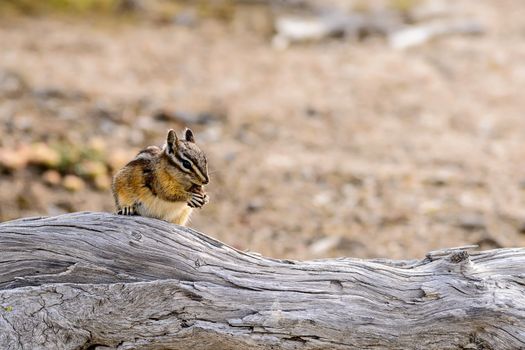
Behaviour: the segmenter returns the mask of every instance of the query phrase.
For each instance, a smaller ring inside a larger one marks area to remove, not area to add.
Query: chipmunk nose
[[[203,182],[202,180],[202,184],[205,185],[209,183],[209,179],[207,177]]]

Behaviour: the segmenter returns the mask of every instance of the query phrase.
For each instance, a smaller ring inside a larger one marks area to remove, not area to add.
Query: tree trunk
[[[0,349],[331,349],[525,349],[525,249],[501,249],[468,254],[466,249],[452,249],[429,253],[422,261],[363,260],[350,258],[310,261],[276,260],[238,251],[201,233],[161,221],[142,217],[126,217],[103,213],[76,213],[56,217],[23,219],[0,224]]]

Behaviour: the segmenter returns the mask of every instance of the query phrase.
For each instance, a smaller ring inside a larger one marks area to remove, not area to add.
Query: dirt
[[[334,39],[276,50],[267,36],[211,20],[189,27],[142,22],[116,23],[50,17],[1,19],[0,28],[0,221],[35,215],[53,215],[73,211],[114,211],[109,185],[110,175],[144,146],[162,144],[169,128],[191,127],[201,148],[207,152],[210,165],[209,205],[195,212],[189,225],[235,247],[279,258],[304,259],[343,256],[361,257],[422,258],[428,250],[476,243],[482,248],[525,246],[525,97],[524,5],[518,0],[459,2],[487,28],[484,36],[450,36],[407,50],[393,50],[380,37],[360,42]]]

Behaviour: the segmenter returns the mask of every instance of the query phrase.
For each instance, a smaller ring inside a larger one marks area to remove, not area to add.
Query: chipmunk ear
[[[186,128],[184,133],[186,141],[194,143],[195,142],[194,137],[194,135],[191,129],[187,128]]]
[[[174,153],[174,149],[176,148],[176,141],[178,141],[178,138],[174,130],[172,129],[170,129],[168,133],[167,138],[166,145],[167,143],[167,149],[168,153]]]

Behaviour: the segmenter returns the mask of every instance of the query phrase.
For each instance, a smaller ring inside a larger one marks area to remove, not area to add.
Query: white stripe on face
[[[203,182],[207,180],[206,179],[200,170],[201,169],[198,169],[192,162],[192,167],[194,170],[194,171]]]
[[[192,160],[188,158],[181,153],[177,153],[180,158],[189,162],[193,171],[193,173],[197,175],[203,182],[206,181],[206,177],[203,174],[198,167],[196,167]],[[183,169],[187,170],[183,165]],[[186,171],[188,172],[190,171]]]
[[[180,170],[187,173],[191,173],[191,170],[184,167],[182,163],[176,156],[172,155],[170,155],[170,160],[178,166]]]

